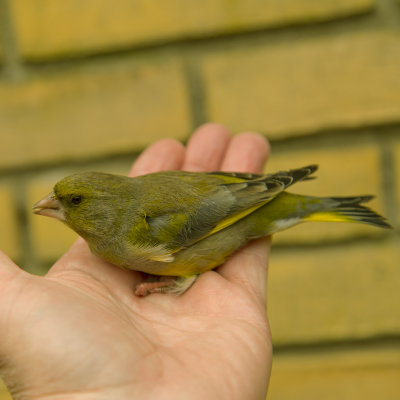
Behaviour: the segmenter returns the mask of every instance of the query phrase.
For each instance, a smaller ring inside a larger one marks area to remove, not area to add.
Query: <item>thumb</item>
[[[11,331],[9,321],[11,299],[13,298],[12,292],[14,292],[12,282],[23,272],[4,252],[0,250],[0,376],[7,388],[11,388],[16,380],[14,376],[14,368],[10,368],[9,351],[10,347],[9,342],[10,333]],[[1,391],[0,396],[2,399],[1,392]]]
[[[5,343],[4,339],[4,335],[6,331],[5,327],[10,325],[9,324],[10,305],[18,294],[20,292],[16,289],[22,280],[20,278],[27,274],[17,266],[5,253],[0,250],[0,353],[4,350]],[[0,367],[3,365],[0,361]]]
[[[7,300],[14,295],[15,289],[18,285],[22,277],[28,274],[24,271],[11,261],[11,260],[5,253],[0,250],[0,317],[7,307],[4,305],[9,304]],[[1,320],[0,323],[1,326]]]
[[[15,277],[17,274],[24,273],[4,252],[0,250],[0,285],[5,284],[6,281]]]

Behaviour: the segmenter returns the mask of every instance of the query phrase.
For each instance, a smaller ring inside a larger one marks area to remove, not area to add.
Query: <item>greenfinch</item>
[[[177,171],[157,172],[133,178],[97,172],[88,172],[71,175],[57,182],[52,192],[33,206],[34,213],[57,218],[65,223],[87,241],[92,252],[101,258],[120,267],[155,275],[172,277],[138,285],[136,295],[145,295],[154,292],[182,293],[192,284],[198,275],[222,264],[233,253],[251,240],[269,235],[305,221],[358,222],[384,228],[390,228],[387,220],[362,204],[370,200],[373,196],[337,197],[314,197],[287,193],[286,188],[299,181],[309,179],[318,166],[311,165],[306,167],[264,175],[222,172],[200,173]]]

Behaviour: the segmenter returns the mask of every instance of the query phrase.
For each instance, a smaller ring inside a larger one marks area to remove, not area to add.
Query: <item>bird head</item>
[[[33,212],[37,214],[52,217],[60,220],[64,222],[81,236],[87,239],[94,236],[98,236],[115,230],[115,225],[118,212],[121,208],[121,193],[126,193],[126,184],[129,178],[125,177],[102,173],[92,172],[86,172],[69,176],[59,181],[54,187],[52,192],[33,206]]]

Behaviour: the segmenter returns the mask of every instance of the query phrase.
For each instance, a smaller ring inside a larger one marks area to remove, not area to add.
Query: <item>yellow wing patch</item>
[[[196,242],[208,237],[217,232],[231,225],[250,214],[267,203],[270,199],[267,199],[266,201],[255,205],[241,212],[228,217],[224,219],[219,223],[207,234],[196,241]]]

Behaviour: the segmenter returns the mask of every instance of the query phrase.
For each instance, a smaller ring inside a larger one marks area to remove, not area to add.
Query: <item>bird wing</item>
[[[216,226],[201,239],[209,236],[221,230],[243,218],[256,210],[270,201],[283,191],[288,187],[297,182],[309,178],[310,174],[317,170],[317,165],[312,165],[286,171],[281,171],[273,174],[261,175],[242,173],[221,173],[241,178],[247,181],[240,183],[225,184],[235,196],[236,201],[235,206],[230,215],[218,222]]]
[[[150,254],[154,249],[154,255],[149,254],[149,258],[157,261],[170,262],[174,259],[173,254],[181,249],[201,240],[231,225],[250,214],[270,201],[289,186],[298,181],[306,178],[318,168],[314,164],[307,167],[265,175],[259,175],[243,173],[236,173],[214,172],[206,174],[221,178],[219,183],[203,199],[190,209],[182,209],[178,211],[171,211],[155,216],[148,215],[144,219],[144,225],[147,235],[146,245],[141,248]],[[155,245],[147,247],[151,242]]]

